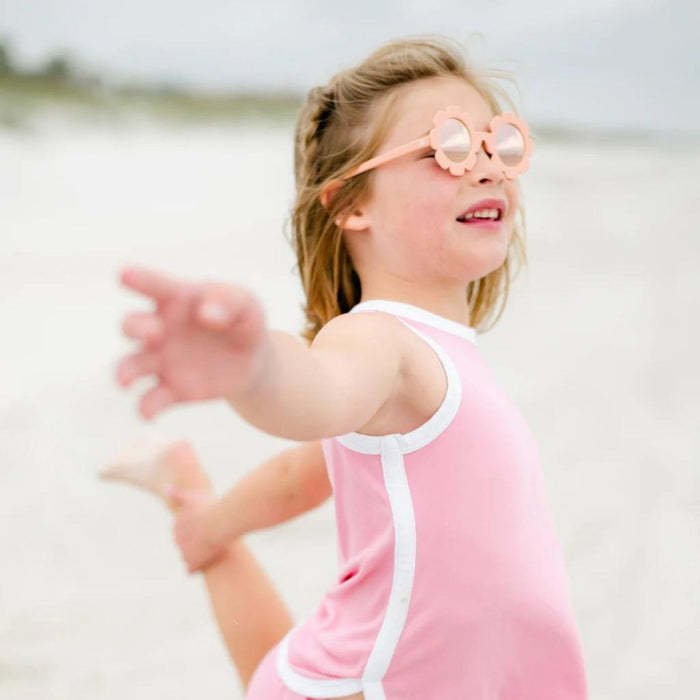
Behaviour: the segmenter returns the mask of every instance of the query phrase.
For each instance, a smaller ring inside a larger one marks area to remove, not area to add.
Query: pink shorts
[[[276,669],[276,656],[279,642],[264,656],[251,677],[244,700],[311,700],[291,690],[283,683]]]

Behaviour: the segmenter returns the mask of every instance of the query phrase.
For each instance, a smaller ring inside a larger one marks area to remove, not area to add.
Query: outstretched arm
[[[312,441],[357,430],[371,419],[392,395],[401,379],[404,366],[403,350],[393,326],[380,314],[346,314],[334,318],[323,327],[309,347],[288,332],[273,330],[269,332],[265,358],[256,379],[248,388],[227,397],[229,404],[250,423],[271,434],[299,441]]]
[[[305,442],[358,430],[370,420],[395,392],[405,370],[405,353],[394,324],[388,323],[384,314],[341,314],[325,324],[309,347],[287,332],[267,329],[264,311],[255,296],[242,286],[220,283],[191,283],[146,268],[127,268],[120,274],[122,283],[156,301],[156,309],[150,313],[132,313],[121,324],[125,334],[142,342],[141,350],[119,361],[116,378],[125,387],[141,376],[155,376],[159,382],[140,399],[140,411],[148,419],[170,405],[181,402],[223,398],[247,421],[270,434]],[[205,314],[213,302],[214,314]]]

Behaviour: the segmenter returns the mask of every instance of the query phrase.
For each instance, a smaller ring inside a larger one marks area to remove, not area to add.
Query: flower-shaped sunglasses
[[[487,131],[476,131],[471,115],[457,106],[449,106],[444,110],[437,111],[433,119],[434,126],[426,136],[419,138],[366,161],[342,176],[339,180],[346,180],[356,175],[384,164],[403,155],[429,146],[435,150],[435,159],[440,166],[456,176],[460,176],[475,165],[478,151],[483,141],[487,151],[499,166],[507,179],[514,179],[517,175],[526,171],[529,165],[529,158],[533,150],[533,143],[526,122],[510,111],[493,117]]]

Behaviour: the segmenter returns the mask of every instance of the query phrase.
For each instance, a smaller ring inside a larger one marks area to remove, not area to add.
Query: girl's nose
[[[481,140],[483,141],[479,144],[479,150],[478,148],[477,155],[482,157],[482,153],[487,159],[491,160],[491,155],[487,149],[485,140]]]
[[[502,180],[504,176],[500,167],[493,159],[490,153],[486,149],[483,140],[477,152],[477,159],[471,171],[464,172],[475,180],[480,181],[487,179],[498,181]]]

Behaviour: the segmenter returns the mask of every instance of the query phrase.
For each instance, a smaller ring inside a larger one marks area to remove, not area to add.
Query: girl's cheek
[[[402,217],[408,226],[413,222],[425,222],[438,221],[444,214],[444,206],[443,201],[447,201],[434,190],[424,196],[411,198],[407,203]]]

